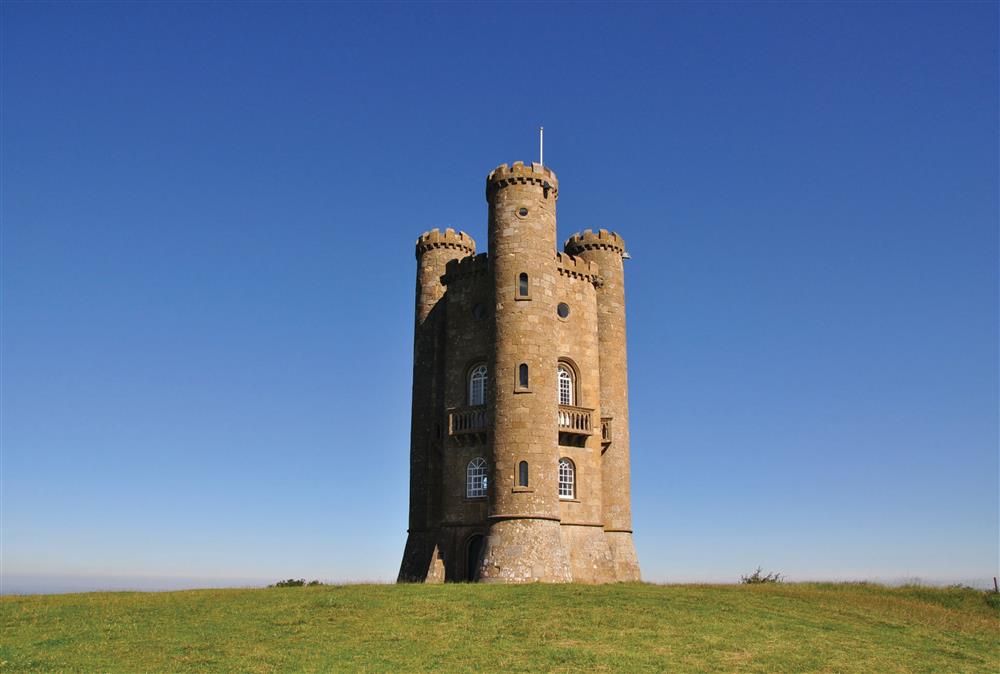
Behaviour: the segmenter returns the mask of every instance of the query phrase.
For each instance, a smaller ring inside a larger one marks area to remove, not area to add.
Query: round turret
[[[437,227],[424,233],[416,240],[416,256],[418,261],[424,253],[433,249],[451,249],[460,252],[462,257],[475,254],[476,245],[472,237],[464,232],[448,228],[442,232]]]
[[[616,233],[601,228],[596,234],[591,228],[579,233],[574,234],[565,242],[564,249],[567,254],[578,256],[585,251],[594,250],[608,250],[613,251],[624,257],[626,253],[624,240]]]
[[[526,165],[521,161],[517,161],[510,165],[502,164],[489,173],[486,183],[486,198],[489,202],[496,191],[510,185],[524,185],[533,184],[544,188],[546,199],[549,195],[554,199],[558,199],[558,181],[553,171],[549,168],[537,163]]]

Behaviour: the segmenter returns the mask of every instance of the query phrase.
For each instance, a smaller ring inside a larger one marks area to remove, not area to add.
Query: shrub
[[[765,573],[762,572],[762,568],[758,566],[756,570],[751,575],[742,575],[740,578],[740,583],[747,584],[777,583],[781,582],[782,576],[779,572]]]
[[[289,579],[279,581],[272,585],[267,586],[272,588],[279,587],[287,587],[318,586],[324,585],[325,584],[318,580],[312,580],[307,583],[305,579],[295,579],[291,578]]]

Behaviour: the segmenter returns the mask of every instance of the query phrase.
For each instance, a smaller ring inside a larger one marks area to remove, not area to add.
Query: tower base
[[[478,576],[481,582],[494,583],[515,583],[538,582],[565,583],[573,580],[569,561],[561,536],[559,521],[542,519],[511,519],[497,521],[491,524],[486,540]]]
[[[632,533],[627,531],[605,531],[605,536],[613,558],[615,580],[619,582],[637,582],[641,580],[639,566],[634,544]]]
[[[617,581],[614,559],[602,526],[563,524],[560,528],[564,547],[568,551],[573,581],[585,583],[605,583]]]

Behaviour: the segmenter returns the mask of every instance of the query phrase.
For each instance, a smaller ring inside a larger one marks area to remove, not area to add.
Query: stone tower
[[[600,582],[640,580],[631,529],[627,375],[623,273],[624,242],[615,232],[589,230],[569,238],[562,253],[556,251],[556,206],[559,194],[558,179],[548,167],[518,162],[497,167],[487,178],[489,254],[475,255],[475,242],[463,232],[431,230],[418,239],[412,418],[409,533],[399,575],[399,581]]]

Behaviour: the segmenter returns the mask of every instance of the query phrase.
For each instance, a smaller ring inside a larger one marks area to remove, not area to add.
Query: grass
[[[150,593],[126,592],[1,597],[0,672],[141,672],[464,671],[837,672],[1000,672],[1000,596],[968,589],[894,588],[863,584],[779,584],[718,586],[629,584],[598,586],[566,585],[447,585],[362,585]]]

